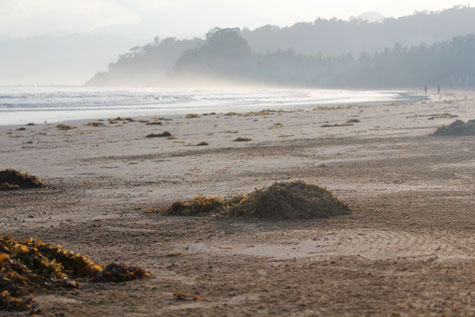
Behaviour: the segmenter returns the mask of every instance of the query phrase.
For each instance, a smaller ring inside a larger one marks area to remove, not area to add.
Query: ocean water
[[[86,119],[101,119],[120,116],[177,115],[189,113],[259,111],[265,109],[309,109],[323,105],[329,106],[347,104],[379,104],[413,99],[415,96],[402,91],[382,91],[311,89],[170,89],[148,88],[104,88],[49,86],[0,86],[0,125],[14,125],[18,124],[52,122]]]

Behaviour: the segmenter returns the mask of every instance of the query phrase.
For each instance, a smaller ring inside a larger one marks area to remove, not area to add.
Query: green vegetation
[[[399,18],[386,18],[377,23],[372,23],[356,18],[348,21],[335,19],[318,19],[313,22],[298,23],[292,26],[281,28],[270,24],[254,30],[226,29],[213,28],[204,40],[198,39],[180,41],[173,38],[155,41],[142,47],[135,47],[128,53],[121,56],[117,62],[111,64],[107,73],[99,73],[88,83],[97,85],[181,82],[183,78],[225,79],[231,81],[321,87],[377,88],[390,87],[418,87],[442,85],[442,87],[473,87],[475,83],[475,40],[473,35],[475,28],[475,8],[458,6],[451,9],[433,12],[417,12],[413,15]]]

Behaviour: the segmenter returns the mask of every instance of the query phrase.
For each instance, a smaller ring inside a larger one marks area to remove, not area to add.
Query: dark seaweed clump
[[[116,282],[114,283],[130,281],[136,279],[140,279],[146,277],[151,277],[150,273],[138,267],[131,266],[131,267],[121,264],[111,263],[102,270],[97,271],[92,274],[91,279],[94,282]]]
[[[189,200],[183,201],[178,201],[173,203],[162,211],[167,215],[188,216],[199,216],[208,215],[214,213],[218,213],[222,212],[225,205],[225,203],[222,197],[215,196],[208,197],[198,194],[194,198]]]
[[[168,215],[182,215],[186,216],[203,215],[213,215],[237,217],[248,217],[274,220],[287,219],[299,219],[324,218],[349,214],[351,211],[347,204],[334,197],[332,193],[324,188],[315,185],[307,184],[301,181],[286,183],[276,183],[269,187],[255,190],[249,194],[234,196],[227,199],[215,196],[209,197],[198,195],[193,199],[186,201],[174,203],[161,211]]]
[[[435,131],[434,136],[470,136],[475,135],[475,120],[470,120],[466,122],[465,122],[461,120],[457,120],[448,126],[443,126],[439,128]]]
[[[252,139],[247,137],[239,137],[235,139],[234,142],[247,142],[252,141]]]
[[[57,288],[76,288],[80,285],[76,279],[81,278],[88,278],[94,282],[118,282],[147,277],[151,277],[151,274],[139,268],[122,265],[111,264],[105,268],[101,265],[96,264],[83,255],[66,250],[59,245],[46,244],[38,240],[32,238],[25,240],[16,240],[11,237],[0,236],[0,310],[25,310],[33,308],[35,304],[32,297],[33,292],[39,292]]]
[[[149,138],[164,137],[169,137],[173,135],[170,132],[166,131],[163,132],[159,134],[149,134],[145,137]]]
[[[32,188],[40,188],[45,186],[44,182],[36,177],[29,174],[25,172],[24,173],[11,169],[8,169],[0,171],[0,190],[14,190]]]

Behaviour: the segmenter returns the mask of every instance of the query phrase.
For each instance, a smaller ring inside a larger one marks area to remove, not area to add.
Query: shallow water
[[[306,89],[173,89],[147,88],[99,88],[64,86],[0,86],[0,125],[6,125],[63,121],[70,120],[107,118],[117,116],[176,115],[189,113],[258,111],[264,109],[311,109],[319,105],[335,105],[365,103],[379,104],[388,102],[405,101],[416,97],[403,91],[373,91]]]

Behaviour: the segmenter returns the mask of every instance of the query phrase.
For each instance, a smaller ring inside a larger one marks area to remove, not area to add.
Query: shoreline
[[[322,90],[322,100],[306,100],[318,98],[311,94],[316,91],[318,96],[319,90],[303,89],[286,90],[262,90],[262,96],[256,94],[261,90],[236,90],[244,95],[235,97],[232,93],[224,91],[222,96],[213,96],[217,92],[209,89],[210,97],[201,96],[205,91],[200,91],[198,95],[194,96],[191,90],[187,96],[183,91],[177,91],[176,98],[198,98],[198,100],[178,103],[163,104],[134,104],[115,105],[114,100],[115,96],[106,104],[98,104],[95,109],[82,105],[74,105],[75,100],[67,101],[72,103],[55,110],[54,102],[58,102],[66,96],[58,95],[58,101],[50,100],[53,104],[46,110],[25,105],[25,110],[2,110],[0,114],[3,114],[3,122],[0,120],[0,126],[26,124],[30,122],[37,124],[46,122],[51,123],[58,123],[68,121],[105,119],[109,117],[143,117],[157,114],[169,116],[177,116],[192,112],[236,112],[240,113],[252,111],[259,111],[264,109],[281,110],[310,110],[319,106],[338,107],[344,105],[356,105],[360,104],[373,105],[383,105],[387,103],[413,103],[430,99],[430,96],[421,95],[413,91],[388,90],[382,91],[355,91],[355,93],[367,93],[378,92],[382,96],[386,94],[391,95],[397,94],[397,97],[383,100],[365,101],[364,98],[372,98],[368,95],[359,101],[357,95],[350,97],[350,95],[335,97],[337,99],[325,101],[324,95],[330,91],[334,93],[348,90]],[[13,116],[28,116],[25,122],[12,124]],[[129,94],[126,98],[140,98],[140,94],[136,95],[124,89],[122,94]],[[107,96],[93,96],[98,99],[89,102],[105,102],[101,99]],[[41,120],[33,115],[36,113],[41,114],[46,113],[50,117],[42,115]],[[251,95],[255,99],[253,104],[246,104]],[[293,99],[281,99],[282,93],[288,97],[293,94]],[[244,98],[244,104],[235,103],[240,98]],[[156,97],[163,95],[167,91],[160,93],[155,91]],[[202,104],[200,109],[190,106],[196,104]],[[348,101],[339,101],[338,98],[349,99]],[[78,117],[74,119],[66,119],[67,116]],[[205,103],[199,98],[210,99]],[[227,98],[231,98],[228,105],[226,103]],[[82,110],[73,109],[76,107],[82,108]],[[89,98],[87,94],[82,97]],[[37,96],[41,100],[42,96]]]
[[[44,315],[159,316],[259,316],[299,314],[303,316],[354,315],[409,316],[421,314],[475,315],[475,285],[469,277],[475,275],[475,225],[473,191],[474,137],[431,137],[436,128],[459,119],[464,121],[475,118],[475,92],[445,92],[440,98],[426,102],[388,104],[376,107],[364,105],[269,113],[248,116],[219,114],[190,118],[180,115],[153,127],[137,121],[95,127],[85,126],[89,120],[74,121],[75,129],[65,131],[57,129],[55,124],[41,124],[18,131],[16,127],[0,126],[0,168],[12,168],[29,172],[47,182],[47,189],[0,192],[1,232],[19,238],[36,237],[88,256],[96,262],[116,262],[139,266],[150,271],[156,278],[123,284],[103,285],[84,283],[79,290],[52,291],[46,295],[34,294]],[[231,218],[165,217],[149,211],[198,194],[229,196],[292,180],[301,180],[327,188],[353,209],[350,215],[327,219],[276,221]],[[176,291],[203,297],[204,301],[178,301],[172,297]],[[146,138],[148,134],[170,131],[172,138]],[[26,316],[29,312],[0,312],[0,316]],[[237,137],[249,137],[251,142],[234,142]],[[204,140],[209,146],[197,146]]]

